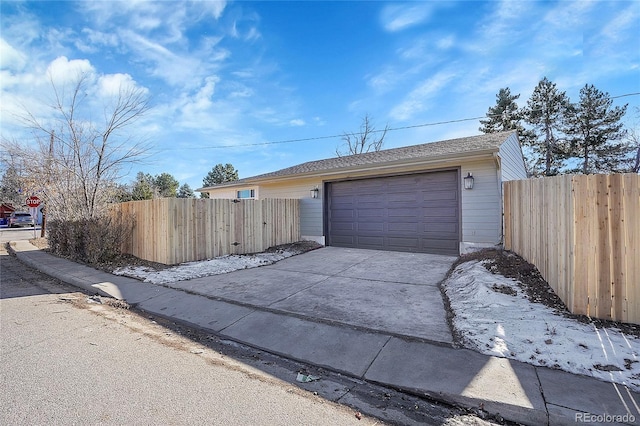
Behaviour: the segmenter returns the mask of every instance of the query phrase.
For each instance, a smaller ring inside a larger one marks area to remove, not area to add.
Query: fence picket
[[[176,264],[189,261],[202,260],[229,254],[239,254],[260,252],[273,245],[294,242],[300,240],[299,200],[245,200],[235,203],[231,200],[215,199],[166,199],[159,199],[121,203],[113,206],[112,214],[121,215],[127,220],[131,220],[134,224],[130,239],[123,246],[123,251],[143,259],[166,264]]]
[[[505,248],[514,251],[537,266],[545,279],[573,313],[590,315],[598,318],[640,323],[640,219],[640,176],[636,174],[561,176],[504,183],[504,210]]]

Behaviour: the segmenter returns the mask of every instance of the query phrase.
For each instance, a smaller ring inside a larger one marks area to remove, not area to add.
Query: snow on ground
[[[604,380],[624,384],[634,391],[640,391],[640,339],[613,328],[597,328],[592,324],[586,324],[566,317],[543,304],[530,302],[516,280],[489,272],[481,261],[469,261],[458,266],[443,286],[455,314],[454,327],[462,336],[466,347],[488,355],[509,358],[535,365],[556,368],[576,374],[591,376]]]
[[[227,273],[238,270],[258,267],[272,264],[276,262],[300,253],[299,251],[285,250],[280,250],[277,252],[268,252],[251,255],[231,255],[215,258],[210,260],[185,263],[162,270],[158,271],[149,267],[137,266],[129,266],[116,269],[113,273],[117,275],[123,275],[139,279],[145,282],[156,284],[162,284],[202,277]]]
[[[627,385],[634,391],[640,391],[640,339],[613,328],[600,328],[571,319],[542,304],[530,302],[516,280],[489,272],[481,261],[469,261],[458,266],[443,285],[455,315],[453,322],[466,347],[488,355],[509,358],[539,366],[545,366]],[[252,255],[229,255],[205,261],[186,263],[159,271],[144,267],[130,267],[120,268],[113,273],[134,277],[155,284],[163,284],[267,265],[300,253],[296,251],[281,251],[273,253],[263,253]]]

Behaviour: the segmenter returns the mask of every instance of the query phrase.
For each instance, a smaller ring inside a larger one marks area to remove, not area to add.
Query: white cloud
[[[398,76],[395,69],[388,66],[378,73],[367,77],[367,84],[372,88],[378,91],[384,91],[395,85],[398,80]]]
[[[202,8],[203,12],[211,16],[215,19],[219,19],[221,16],[226,6],[227,2],[223,0],[193,0],[193,3],[198,5]]]
[[[155,43],[165,46],[173,45],[183,47],[188,47],[190,43],[187,33],[188,29],[197,24],[206,24],[212,20],[219,20],[226,6],[226,1],[210,1],[185,1],[181,2],[171,1],[140,1],[82,2],[83,13],[90,16],[95,31],[99,31],[106,34],[111,33],[117,33],[125,28],[147,39],[152,39]],[[216,29],[213,24],[211,29]]]
[[[455,37],[452,35],[448,35],[450,36],[443,37],[437,40],[435,44],[437,48],[441,50],[445,50],[449,49],[454,46],[455,42]]]
[[[148,71],[153,75],[159,77],[172,86],[184,86],[189,87],[194,85],[199,80],[204,72],[200,59],[189,55],[180,55],[175,53],[164,46],[138,34],[128,30],[123,30],[121,34],[123,42],[141,59],[154,65]]]
[[[220,81],[219,77],[215,76],[210,76],[205,78],[205,83],[198,92],[195,97],[195,104],[200,106],[202,108],[209,107],[215,91],[216,84]]]
[[[593,37],[598,46],[597,51],[598,54],[604,54],[616,52],[620,54],[618,47],[622,42],[630,39],[631,42],[637,44],[640,39],[640,3],[634,1],[629,7],[621,11],[608,22],[603,27],[597,37]]]
[[[640,5],[636,2],[632,2],[632,4],[627,8],[619,12],[603,29],[602,34],[610,39],[627,38],[628,35],[633,34],[637,37],[638,35],[637,28],[638,19],[640,19]],[[619,34],[622,32],[626,33],[623,35]],[[630,33],[627,31],[636,31]]]
[[[558,2],[556,7],[547,10],[543,18],[544,26],[547,32],[554,33],[560,30],[570,32],[582,32],[587,15],[596,5],[596,2],[590,1],[565,1]]]
[[[294,120],[290,120],[289,124],[292,126],[296,127],[300,126],[304,126],[306,124],[304,120],[300,119],[292,119]]]
[[[391,32],[397,32],[416,25],[422,24],[430,18],[432,11],[432,7],[431,3],[411,3],[409,4],[395,4],[386,6],[382,11],[381,16],[382,24],[385,30]]]
[[[3,38],[0,38],[0,69],[4,70],[8,70],[17,71],[22,70],[26,64],[27,59],[26,55],[16,49]]]
[[[147,89],[139,87],[130,74],[115,73],[117,74],[111,74],[100,76],[98,79],[98,94],[105,98],[116,96],[123,90],[135,89],[138,88],[147,91]]]
[[[229,99],[236,98],[247,98],[251,97],[255,95],[255,91],[251,88],[243,84],[237,82],[233,82],[229,85],[231,89],[228,96]]]
[[[455,73],[447,71],[442,71],[422,82],[409,93],[401,103],[392,108],[390,114],[391,118],[400,121],[406,121],[414,118],[418,114],[427,110],[432,106],[428,102],[441,91],[456,77]]]
[[[467,47],[473,52],[486,54],[504,48],[512,48],[518,40],[524,37],[529,37],[532,31],[537,27],[536,18],[535,2],[504,0],[493,2],[489,3],[495,6],[493,12],[487,15],[482,19],[478,23],[476,36],[468,42]]]
[[[98,31],[90,28],[83,28],[81,32],[82,36],[75,39],[74,44],[78,50],[84,53],[97,53],[105,47],[110,48],[118,47],[119,43],[119,38],[115,33]]]
[[[262,37],[261,33],[260,33],[256,27],[252,27],[245,36],[245,40],[247,40],[249,41],[258,39]]]
[[[424,75],[425,68],[436,69],[437,64],[443,62],[443,58],[439,59],[430,55],[428,55],[410,65],[404,63],[398,64],[387,64],[379,73],[365,76],[366,81],[369,86],[376,91],[376,95],[387,93],[399,87],[404,87],[407,81],[411,81],[417,76]]]
[[[60,56],[51,62],[47,68],[46,74],[51,80],[54,85],[59,86],[63,86],[67,84],[77,82],[78,77],[85,74],[91,79],[95,73],[95,69],[91,64],[89,60],[85,59],[76,59],[70,60],[64,56]]]

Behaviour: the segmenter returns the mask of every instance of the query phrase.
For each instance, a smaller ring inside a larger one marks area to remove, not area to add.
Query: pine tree
[[[229,182],[238,180],[238,171],[234,168],[232,164],[227,163],[226,166],[220,163],[215,166],[212,169],[203,180],[203,186],[207,187],[226,182]]]
[[[132,190],[132,200],[149,200],[154,198],[154,191],[153,184],[154,178],[150,175],[139,171],[136,177],[136,181],[133,185]]]
[[[521,124],[522,115],[516,102],[520,95],[512,95],[508,87],[499,90],[496,96],[496,105],[488,109],[487,118],[479,120],[482,125],[479,130],[484,133],[494,133],[511,130],[517,130],[519,134],[524,134],[525,132]]]
[[[599,173],[613,173],[625,171],[628,166],[630,146],[622,140],[626,134],[621,120],[626,111],[627,105],[620,107],[612,107],[613,102],[609,94],[599,90],[593,85],[585,85],[580,92],[580,101],[569,108],[567,119],[568,126],[566,132],[570,139],[573,154],[579,161],[580,166],[572,171],[586,174]]]
[[[195,198],[195,193],[187,183],[185,183],[179,188],[177,198]]]
[[[549,176],[558,174],[567,156],[568,149],[563,139],[559,138],[564,127],[564,120],[570,101],[565,92],[558,91],[556,85],[544,77],[535,88],[523,112],[525,121],[532,126],[531,138],[525,139],[526,145],[532,151],[529,160],[530,173],[536,176],[542,175]]]
[[[19,207],[25,203],[25,196],[22,191],[22,179],[16,167],[12,166],[8,166],[5,170],[0,181],[0,203],[7,203]]]
[[[154,181],[154,185],[159,197],[163,197],[167,198],[176,197],[179,186],[179,182],[169,173],[163,173],[156,176]]]

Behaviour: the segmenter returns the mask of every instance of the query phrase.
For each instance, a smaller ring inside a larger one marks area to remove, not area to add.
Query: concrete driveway
[[[366,329],[402,336],[416,337],[430,341],[449,344],[453,342],[438,282],[442,281],[456,258],[449,256],[327,247],[286,259],[269,266],[238,271],[226,274],[172,283],[167,286],[270,311],[333,323],[345,324]]]

